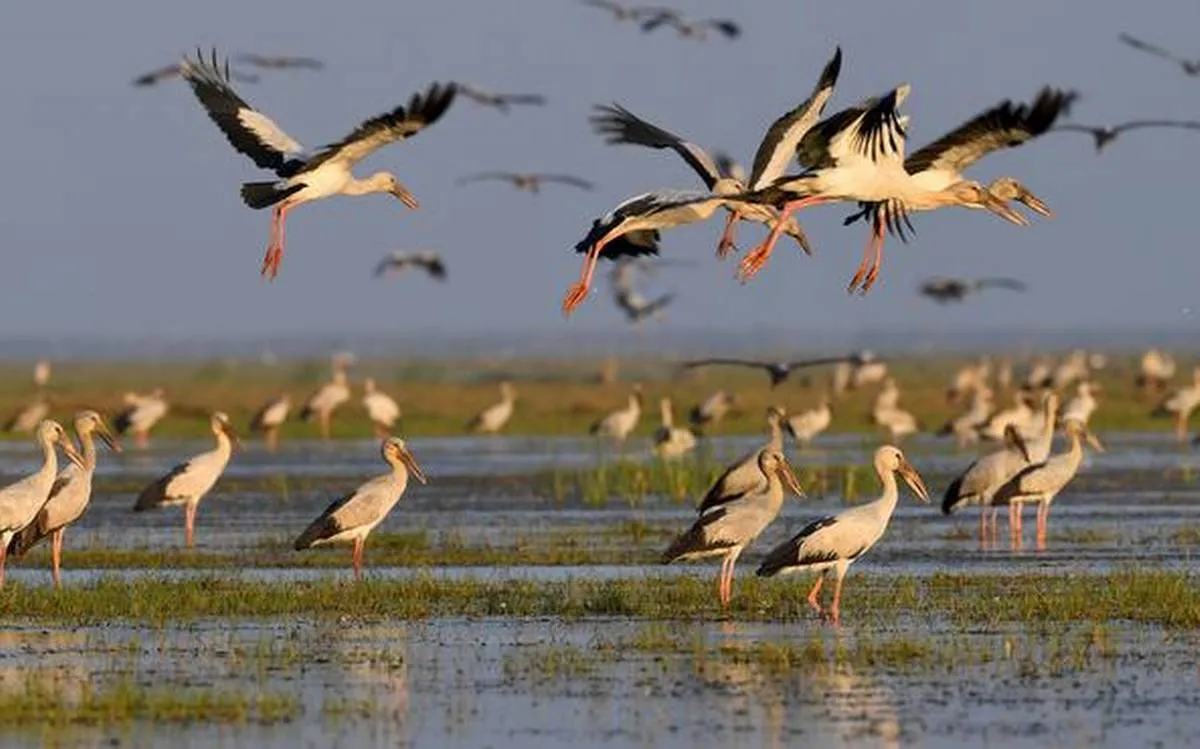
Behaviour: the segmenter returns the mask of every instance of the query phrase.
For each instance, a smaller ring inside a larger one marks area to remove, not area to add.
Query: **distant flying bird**
[[[1136,38],[1126,33],[1122,33],[1118,37],[1120,41],[1136,49],[1168,60],[1178,64],[1188,76],[1200,76],[1200,59],[1188,59],[1180,57],[1162,48]]]
[[[426,272],[431,277],[440,281],[446,280],[447,272],[443,260],[439,254],[432,251],[410,252],[401,252],[397,251],[385,256],[377,265],[374,271],[374,276],[378,277],[401,274],[410,268],[418,268]]]
[[[642,30],[646,33],[665,26],[674,27],[681,37],[694,39],[702,41],[707,39],[709,30],[715,31],[730,39],[737,38],[741,32],[740,26],[734,21],[727,19],[705,19],[692,21],[686,20],[679,11],[672,9],[657,9],[642,22]]]
[[[633,286],[632,274],[633,270],[641,270],[646,273],[652,272],[653,266],[646,266],[637,258],[621,257],[615,265],[610,275],[610,282],[613,292],[613,299],[616,306],[623,312],[630,323],[636,325],[654,317],[674,300],[675,294],[667,293],[653,299],[647,299]]]
[[[538,94],[517,94],[491,93],[460,82],[456,84],[460,95],[480,105],[494,108],[507,114],[513,105],[542,106],[546,104],[546,98]]]
[[[1052,128],[1058,131],[1087,133],[1094,139],[1095,149],[1098,154],[1122,133],[1132,129],[1155,128],[1165,128],[1195,130],[1200,131],[1200,121],[1166,120],[1140,120],[1123,123],[1112,127],[1092,126],[1073,124],[1065,124]]]
[[[498,172],[486,172],[462,177],[456,181],[456,185],[461,186],[469,183],[483,181],[507,181],[517,190],[524,190],[534,194],[539,193],[543,183],[556,183],[569,185],[590,191],[594,189],[594,184],[583,179],[571,175],[538,173]]]
[[[325,67],[323,62],[312,57],[294,56],[264,55],[252,53],[244,53],[238,55],[236,59],[241,62],[264,69],[299,69],[320,70]]]
[[[1017,291],[1026,291],[1026,284],[1018,280],[1007,278],[996,278],[964,279],[944,277],[935,277],[922,283],[919,288],[919,293],[941,304],[952,302],[961,302],[968,294],[988,288],[1002,288]]]
[[[764,370],[770,379],[770,385],[773,389],[787,380],[794,370],[829,364],[833,364],[845,362],[860,364],[860,358],[857,354],[850,356],[817,358],[813,359],[784,362],[770,362],[740,359],[722,358],[715,358],[691,361],[682,364],[682,369],[693,369],[699,367],[720,365],[727,366],[739,366]]]
[[[418,207],[417,199],[391,173],[381,171],[361,180],[354,177],[352,169],[357,163],[385,145],[411,137],[438,120],[450,106],[455,96],[455,86],[433,84],[422,94],[414,94],[406,105],[363,122],[344,138],[310,153],[272,121],[240,98],[229,84],[228,64],[221,68],[214,53],[209,63],[198,52],[196,60],[183,60],[183,75],[212,120],[219,127],[235,150],[249,157],[258,167],[276,172],[281,180],[244,183],[241,190],[243,201],[254,210],[273,206],[271,233],[261,273],[272,280],[276,275],[283,256],[285,224],[288,212],[298,205],[336,195],[391,194],[410,208]]]
[[[660,8],[626,5],[608,0],[581,0],[584,5],[601,9],[611,13],[615,21],[627,21],[638,20],[659,11]]]
[[[132,85],[140,87],[149,87],[182,76],[182,66],[177,63],[151,71],[139,76],[132,81]],[[260,77],[256,75],[243,73],[232,69],[229,73],[230,79],[243,83],[256,83],[260,81]]]

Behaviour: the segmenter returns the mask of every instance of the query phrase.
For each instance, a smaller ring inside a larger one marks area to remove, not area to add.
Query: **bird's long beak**
[[[784,459],[779,462],[777,473],[785,485],[796,495],[801,498],[805,498],[806,496],[794,471],[786,459]]]
[[[1002,200],[996,197],[985,189],[983,192],[983,207],[1009,222],[1022,226],[1029,226],[1031,223],[1028,218],[1018,212]]]
[[[389,192],[396,197],[410,209],[415,209],[419,208],[419,204],[414,195],[401,185],[397,184],[398,185]]]
[[[401,450],[399,456],[402,462],[411,475],[423,484],[428,484],[427,478],[423,471],[410,451],[406,448]]]
[[[1021,186],[1019,191],[1015,199],[1027,207],[1032,211],[1044,217],[1053,217],[1054,213],[1043,201],[1027,189]]]
[[[59,444],[67,458],[73,463],[81,469],[85,468],[84,462],[82,457],[69,439],[64,438]]]
[[[928,491],[921,477],[914,467],[903,459],[897,471],[906,483],[911,488],[921,501],[928,503],[929,499]]]
[[[122,453],[123,449],[120,443],[111,432],[106,424],[99,421],[96,425],[95,432],[102,442],[112,451],[116,453]]]

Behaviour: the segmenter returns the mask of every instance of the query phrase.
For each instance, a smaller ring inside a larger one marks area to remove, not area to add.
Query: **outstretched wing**
[[[1116,126],[1112,129],[1114,133],[1123,132],[1129,130],[1147,128],[1166,128],[1196,130],[1200,130],[1200,121],[1164,120],[1139,120],[1123,123]],[[1065,126],[1060,126],[1060,128],[1065,128]]]
[[[699,146],[640,118],[618,104],[608,106],[596,106],[597,113],[590,120],[596,132],[604,137],[607,144],[635,144],[657,149],[670,149],[676,152],[700,177],[707,188],[711,189],[721,177],[721,172],[711,155]]]
[[[1023,291],[1027,290],[1027,285],[1023,282],[1015,279],[1007,278],[982,278],[975,281],[975,286],[977,289],[990,288],[1002,288],[1017,291]]]
[[[456,96],[456,87],[453,83],[445,85],[434,83],[423,93],[414,93],[407,104],[363,122],[342,140],[324,147],[310,160],[306,163],[303,171],[312,170],[327,161],[336,159],[349,164],[356,163],[374,151],[388,144],[411,137],[435,122],[446,112]]]
[[[739,36],[741,32],[740,26],[735,22],[729,19],[706,19],[693,24],[698,27],[708,27],[716,30],[728,38],[735,38]]]
[[[215,50],[210,61],[205,60],[198,50],[195,61],[185,58],[180,65],[181,73],[212,120],[224,134],[235,150],[249,157],[260,168],[269,169],[284,177],[293,175],[303,167],[304,163],[300,156],[304,148],[269,118],[246,103],[231,87],[228,64],[219,65]]]
[[[912,175],[928,170],[948,170],[960,172],[984,156],[1002,148],[1018,146],[1050,129],[1058,117],[1068,112],[1077,94],[1045,87],[1037,96],[1031,105],[1016,105],[1007,100],[975,117],[949,133],[912,154],[905,162],[905,169]]]
[[[536,177],[543,182],[552,182],[574,186],[586,190],[594,190],[594,184],[581,178],[572,175],[560,174],[540,174]]]
[[[509,172],[482,172],[462,177],[456,180],[455,184],[459,186],[474,182],[485,181],[500,181],[515,182],[519,175]]]
[[[812,169],[826,168],[847,160],[865,160],[877,163],[888,160],[898,160],[903,158],[906,136],[903,119],[897,110],[909,93],[909,86],[905,83],[881,97],[868,99],[858,105],[838,112],[815,125],[805,133],[797,150],[797,159],[802,166]]]
[[[814,90],[808,99],[776,120],[770,127],[762,139],[755,156],[748,188],[752,190],[760,189],[783,175],[803,137],[817,122],[833,92],[840,70],[842,54],[838,46],[834,55],[825,67]]]
[[[766,370],[770,371],[769,365],[759,362],[747,360],[724,358],[709,358],[711,359],[695,360],[682,363],[680,368],[687,369],[691,369],[704,366],[722,365],[723,366],[740,366]]]
[[[1126,33],[1120,33],[1118,39],[1122,42],[1135,49],[1176,62],[1183,62],[1183,60],[1174,54],[1162,48],[1134,37]]]

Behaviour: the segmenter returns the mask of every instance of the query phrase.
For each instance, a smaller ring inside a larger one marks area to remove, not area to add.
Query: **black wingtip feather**
[[[941,508],[944,515],[951,515],[957,507],[961,499],[960,494],[962,483],[962,476],[952,482],[948,487],[944,495]]]

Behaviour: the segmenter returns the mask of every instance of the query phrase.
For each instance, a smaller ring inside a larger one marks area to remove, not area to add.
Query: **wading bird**
[[[390,436],[382,442],[381,450],[383,459],[391,468],[390,472],[372,479],[358,487],[355,491],[333,502],[294,542],[294,548],[299,551],[315,546],[349,541],[353,543],[353,563],[355,578],[361,579],[365,543],[368,535],[389,513],[405,492],[410,474],[423,484],[427,482],[426,476],[402,439]]]
[[[737,402],[737,395],[722,389],[716,391],[703,401],[695,405],[689,410],[688,419],[690,425],[694,431],[699,432],[707,427],[717,427]]]
[[[1133,48],[1170,61],[1178,65],[1188,76],[1200,76],[1200,58],[1192,59],[1183,58],[1162,48],[1134,37],[1126,33],[1121,33],[1118,37],[1120,41]]]
[[[1095,436],[1090,433],[1084,425],[1076,421],[1067,421],[1065,427],[1069,441],[1069,447],[1065,452],[1052,455],[1042,462],[1025,467],[996,491],[994,501],[998,505],[1009,505],[1010,531],[1014,547],[1019,546],[1021,535],[1021,516],[1024,503],[1037,503],[1036,530],[1036,541],[1038,549],[1045,549],[1048,518],[1051,503],[1057,495],[1075,476],[1082,461],[1084,440],[1097,450],[1103,451],[1103,446]]]
[[[278,446],[279,430],[286,420],[291,409],[291,400],[289,395],[285,393],[268,400],[252,417],[249,426],[250,432],[263,434],[266,448],[270,452],[275,452]]]
[[[732,583],[736,561],[744,549],[776,518],[783,504],[785,487],[800,497],[805,497],[798,480],[781,451],[769,444],[733,464],[718,478],[707,492],[698,508],[699,517],[689,529],[677,537],[662,556],[662,564],[668,564],[677,560],[689,561],[715,556],[723,557],[718,583],[718,593],[721,606],[727,608],[732,598]]]
[[[659,9],[654,7],[626,5],[608,0],[582,0],[582,4],[606,11],[611,14],[615,21],[633,21],[638,20],[650,14],[657,13]]]
[[[510,382],[499,382],[500,401],[485,408],[468,423],[468,430],[476,433],[495,434],[501,431],[510,420],[515,410],[516,393]]]
[[[1139,361],[1139,372],[1135,378],[1135,385],[1143,391],[1158,392],[1164,391],[1168,383],[1176,374],[1176,363],[1174,357],[1167,353],[1153,348],[1145,351]]]
[[[138,512],[170,506],[184,505],[185,515],[185,544],[188,549],[193,548],[194,523],[198,504],[212,488],[223,473],[231,456],[237,437],[226,414],[218,411],[212,414],[209,425],[216,441],[216,447],[172,468],[169,472],[146,487],[139,495],[133,510]]]
[[[980,505],[980,545],[984,546],[996,536],[996,511],[993,501],[995,494],[1004,484],[1021,470],[1032,463],[1026,443],[1015,426],[1010,425],[1003,430],[1004,448],[981,457],[971,463],[964,472],[952,481],[943,495],[942,512],[948,516],[963,507],[975,504]],[[987,532],[990,524],[991,533]]]
[[[1139,120],[1124,123],[1110,127],[1069,124],[1059,125],[1052,129],[1057,131],[1086,133],[1093,138],[1096,153],[1100,153],[1121,134],[1130,130],[1151,128],[1162,129],[1178,129],[1200,131],[1200,121],[1168,120]]]
[[[5,562],[9,546],[16,534],[34,522],[39,511],[45,506],[57,475],[58,463],[55,445],[59,446],[73,464],[82,467],[83,461],[63,429],[56,421],[44,420],[38,427],[35,438],[43,453],[43,464],[38,471],[0,490],[0,588],[4,582]]]
[[[372,378],[366,378],[363,383],[364,391],[362,402],[364,408],[375,430],[376,437],[382,439],[387,437],[393,429],[397,420],[401,417],[401,408],[392,397],[378,389],[375,382]]]
[[[551,183],[567,185],[590,191],[594,189],[594,184],[576,176],[564,174],[541,173],[501,172],[485,172],[463,177],[456,181],[456,185],[460,186],[474,182],[487,181],[506,181],[519,191],[527,191],[534,194],[540,193],[543,184]]]
[[[114,453],[121,450],[99,413],[89,410],[78,413],[74,419],[74,428],[80,444],[81,463],[77,464],[73,462],[58,473],[49,491],[47,500],[32,522],[14,536],[8,546],[8,553],[15,557],[20,557],[42,540],[49,537],[51,545],[52,580],[57,588],[61,585],[60,567],[63,539],[66,527],[78,520],[84,513],[91,499],[93,478],[96,465],[96,450],[93,434],[97,435]]]
[[[446,267],[440,255],[432,250],[412,253],[404,252],[394,252],[384,257],[376,266],[374,272],[375,277],[401,274],[410,268],[417,268],[427,273],[430,277],[443,282],[447,275]]]
[[[655,432],[652,439],[653,443],[652,450],[655,455],[664,460],[677,459],[694,450],[696,446],[696,438],[694,433],[686,427],[678,427],[674,425],[671,399],[665,397],[660,399],[660,414],[661,422],[660,426]]]
[[[789,417],[784,422],[786,429],[793,439],[797,446],[803,448],[809,446],[814,438],[829,428],[832,422],[833,415],[830,398],[826,395],[822,397],[819,405]]]
[[[266,55],[251,53],[238,54],[236,59],[240,62],[264,69],[274,70],[287,69],[298,69],[319,70],[324,69],[325,65],[322,61],[311,57],[298,56]]]
[[[1188,432],[1188,423],[1191,414],[1200,404],[1200,365],[1193,369],[1193,379],[1191,385],[1181,387],[1168,396],[1156,409],[1155,415],[1175,415],[1175,432],[1177,439],[1181,442],[1186,441]]]
[[[1089,426],[1091,416],[1099,406],[1094,393],[1101,390],[1100,386],[1088,380],[1080,380],[1076,386],[1076,394],[1066,401],[1062,409],[1060,420],[1064,424],[1069,421],[1075,421],[1085,427]]]
[[[148,447],[150,430],[169,412],[169,405],[164,396],[163,388],[157,388],[145,395],[132,392],[124,393],[123,400],[126,407],[115,416],[113,423],[116,433],[121,436],[132,433],[136,447],[143,448]]]
[[[262,268],[263,276],[276,277],[283,254],[286,218],[289,211],[302,204],[340,194],[353,196],[377,193],[389,193],[411,208],[419,207],[416,198],[389,172],[378,172],[365,179],[356,179],[351,170],[357,163],[381,147],[411,137],[435,122],[446,112],[455,97],[455,86],[432,84],[424,94],[413,94],[408,104],[363,122],[344,138],[310,153],[266,116],[241,99],[229,84],[228,65],[222,70],[214,53],[210,63],[198,53],[195,61],[184,59],[181,72],[211,119],[218,126],[234,149],[250,158],[258,167],[276,172],[280,180],[243,183],[241,190],[242,199],[252,209],[261,209],[273,206],[270,237]]]
[[[482,106],[490,107],[507,114],[512,106],[522,105],[531,106],[542,106],[546,104],[546,97],[536,94],[491,93],[459,82],[456,85],[460,95]]]
[[[1002,278],[963,279],[944,277],[936,277],[923,282],[918,290],[921,295],[941,304],[952,302],[962,302],[967,295],[989,288],[999,288],[1017,291],[1025,291],[1028,287],[1022,282],[1014,279]]]
[[[883,494],[873,502],[853,507],[835,516],[827,517],[809,524],[791,539],[770,551],[756,572],[761,578],[806,571],[821,572],[808,596],[808,602],[820,614],[824,614],[819,599],[819,593],[826,575],[831,568],[835,575],[835,593],[827,615],[834,624],[840,620],[840,602],[843,580],[850,565],[882,538],[898,501],[899,491],[895,475],[899,474],[921,501],[928,502],[928,493],[923,481],[898,448],[886,444],[876,451],[873,463],[883,488]]]
[[[334,411],[350,399],[350,390],[344,367],[339,361],[333,366],[332,380],[319,387],[306,401],[300,413],[300,419],[305,422],[317,419],[322,440],[329,441],[331,434],[331,419]]]
[[[811,367],[845,362],[858,363],[858,358],[856,354],[849,357],[828,357],[786,362],[776,362],[726,358],[713,358],[686,362],[681,365],[682,369],[688,370],[700,367],[713,366],[736,366],[753,368],[763,370],[769,376],[771,389],[788,380],[794,371]]]
[[[642,389],[640,385],[634,385],[625,407],[613,411],[592,424],[588,433],[597,437],[609,438],[619,445],[624,443],[626,439],[636,428],[641,416],[643,401]]]

